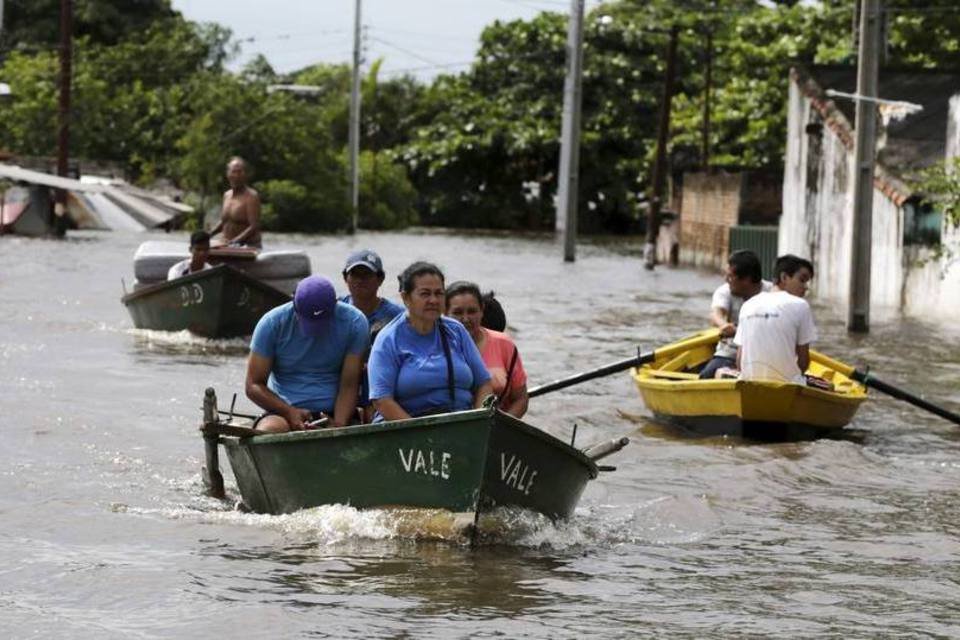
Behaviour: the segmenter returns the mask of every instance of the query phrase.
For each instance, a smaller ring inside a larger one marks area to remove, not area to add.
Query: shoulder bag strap
[[[456,406],[455,397],[455,385],[453,365],[450,347],[445,328],[441,317],[438,321],[438,328],[447,365],[447,385],[450,398],[450,411],[454,411]]]

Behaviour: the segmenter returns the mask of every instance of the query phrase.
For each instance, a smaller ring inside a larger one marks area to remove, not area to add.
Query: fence
[[[764,278],[768,280],[772,278],[774,266],[777,257],[778,239],[778,226],[757,226],[745,225],[729,227],[729,252],[745,249],[750,250],[757,254],[761,262]]]

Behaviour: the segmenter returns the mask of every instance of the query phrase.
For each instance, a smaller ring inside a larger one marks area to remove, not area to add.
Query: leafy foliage
[[[97,44],[115,44],[147,28],[180,16],[171,7],[170,0],[74,0],[73,19],[75,36],[87,38],[89,42]],[[59,21],[61,0],[6,0],[5,6],[3,42],[6,48],[12,47],[33,50],[54,47],[59,41]]]
[[[960,226],[960,157],[956,157],[947,161],[939,162],[919,172],[912,182],[911,187],[917,192],[923,195],[926,202],[940,209],[949,223],[955,227]]]
[[[255,184],[265,196],[265,224],[279,230],[334,230],[348,225],[346,150],[351,71],[347,65],[314,65],[290,74],[278,74],[263,57],[255,58],[236,74],[223,66],[237,50],[225,28],[188,22],[165,0],[75,0],[76,51],[73,84],[72,154],[120,163],[141,183],[170,176],[206,203],[219,200],[226,159],[239,154],[256,166]],[[707,55],[711,55],[709,162],[713,167],[778,169],[782,163],[788,69],[796,63],[855,63],[854,0],[610,0],[586,15],[579,187],[581,228],[588,231],[628,232],[640,223],[640,205],[649,187],[669,28],[679,27],[678,71],[672,113],[670,157],[674,173],[703,165]],[[483,33],[474,64],[464,74],[441,76],[426,86],[408,77],[382,79],[378,60],[363,79],[360,225],[383,229],[417,222],[466,227],[549,228],[553,225],[566,58],[567,16],[546,11],[531,19],[492,23]],[[0,75],[14,89],[0,119],[0,145],[20,155],[52,156],[56,139],[58,0],[7,0]],[[910,0],[885,0],[889,29],[888,64],[899,67],[960,68],[960,13],[951,7],[920,7]],[[268,85],[284,82],[319,86],[318,95],[310,97],[267,91]],[[960,189],[949,171],[928,178],[930,194]]]

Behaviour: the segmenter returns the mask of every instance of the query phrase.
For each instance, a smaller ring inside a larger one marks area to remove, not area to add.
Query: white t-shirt
[[[761,379],[805,383],[797,362],[796,347],[810,344],[817,339],[817,332],[810,307],[805,299],[777,290],[758,294],[745,302],[740,309],[738,328],[733,342],[740,347],[741,379]]]
[[[168,271],[167,280],[173,280],[184,276],[190,273],[190,267],[191,259],[188,258],[173,265]],[[213,267],[208,263],[204,263],[203,269],[209,269]]]
[[[741,307],[744,303],[744,299],[738,296],[733,296],[728,283],[724,283],[715,290],[711,303],[711,308],[721,308],[727,312],[728,321],[736,325],[738,324]],[[733,343],[731,338],[722,338],[718,343],[714,356],[735,359],[737,354],[737,347]],[[762,279],[761,284],[762,292],[770,291],[773,287],[773,283]]]

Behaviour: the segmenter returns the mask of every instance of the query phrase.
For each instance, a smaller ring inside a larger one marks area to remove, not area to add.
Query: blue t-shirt
[[[380,305],[370,314],[366,316],[371,334],[378,332],[395,317],[405,312],[404,307],[386,298],[381,298]],[[338,299],[342,302],[353,305],[352,296],[348,294]]]
[[[438,328],[426,335],[419,335],[410,324],[405,313],[397,317],[382,329],[375,340],[368,363],[368,372],[371,399],[391,397],[412,417],[440,410],[466,410],[473,406],[473,390],[490,379],[477,347],[463,325],[454,319],[442,317],[441,321],[448,340],[453,368],[455,402],[451,409],[448,387],[448,372],[446,359]]]
[[[338,302],[328,336],[310,337],[302,333],[293,308],[293,303],[289,302],[271,310],[261,318],[254,330],[251,342],[251,351],[273,360],[268,387],[290,405],[312,411],[333,412],[344,359],[347,354],[362,356],[369,343],[368,327],[364,314],[352,306]]]
[[[404,313],[405,308],[385,298],[381,298],[381,304],[370,314],[366,315],[370,333],[371,339],[395,317]],[[363,407],[370,405],[369,392],[369,379],[365,368],[360,382],[358,394],[358,406]],[[341,302],[352,305],[352,296],[348,294],[340,298]]]

